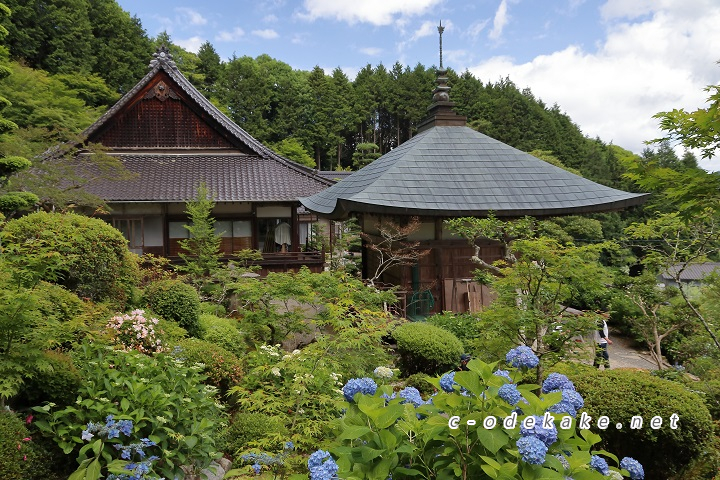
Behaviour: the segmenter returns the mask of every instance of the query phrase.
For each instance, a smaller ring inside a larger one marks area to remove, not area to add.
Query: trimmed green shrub
[[[22,401],[28,405],[40,405],[46,402],[51,402],[63,407],[74,403],[82,382],[82,377],[70,356],[64,353],[53,351],[44,352],[45,360],[52,367],[52,371],[36,371],[33,376],[25,381],[21,395]]]
[[[200,314],[200,325],[203,332],[203,339],[209,342],[222,347],[236,355],[243,355],[246,350],[245,337],[237,328],[238,323],[236,319],[222,318],[208,314]]]
[[[50,478],[47,468],[48,464],[47,454],[42,448],[34,442],[23,421],[10,412],[0,410],[0,478],[4,480],[25,480],[46,479]]]
[[[462,343],[455,335],[439,327],[423,322],[404,323],[393,331],[392,335],[397,343],[397,349],[400,356],[400,369],[404,375],[411,375],[415,373],[425,373],[431,375],[437,375],[458,366],[460,361],[460,357],[464,351]]]
[[[239,412],[234,415],[226,428],[221,433],[221,439],[218,446],[220,450],[232,457],[236,458],[240,452],[249,448],[258,447],[264,448],[273,443],[273,438],[277,437],[281,437],[285,430],[282,420],[277,417],[267,415],[260,413],[247,413]],[[275,442],[281,445],[282,441]]]
[[[178,345],[182,350],[177,356],[184,359],[188,364],[200,363],[204,364],[203,374],[208,377],[206,382],[216,387],[220,390],[221,395],[227,394],[228,389],[236,385],[241,381],[243,373],[242,364],[241,360],[234,354],[219,346],[209,342],[195,338],[189,338],[180,341]]]
[[[604,448],[622,457],[627,456],[633,457],[645,466],[646,478],[671,478],[689,464],[703,455],[713,437],[713,424],[708,410],[699,396],[678,383],[656,377],[645,371],[627,370],[617,370],[601,371],[585,366],[556,365],[553,369],[567,374],[585,400],[584,411],[593,418],[591,429],[602,436]],[[604,415],[610,418],[610,426],[604,430],[597,429],[597,418]],[[642,428],[631,429],[630,424],[632,416],[640,416],[643,420]],[[663,421],[660,429],[650,429],[650,420],[656,416],[661,417]],[[670,428],[670,416],[676,414],[680,417],[676,429]],[[616,428],[617,423],[623,424],[621,429]]]
[[[166,319],[176,321],[190,336],[201,338],[202,334],[199,322],[200,306],[200,299],[195,289],[179,280],[162,280],[148,284],[144,294],[144,302],[154,313]]]
[[[226,308],[221,304],[216,303],[212,302],[201,302],[200,308],[201,314],[206,314],[218,316],[224,316],[226,313]]]
[[[431,316],[425,321],[430,324],[444,329],[454,334],[463,344],[466,351],[469,351],[475,339],[479,338],[480,332],[480,323],[478,317],[468,313],[457,314],[452,312],[445,311]]]
[[[431,395],[437,390],[429,381],[432,377],[426,374],[422,373],[417,373],[410,376],[405,379],[404,383],[405,387],[414,387],[420,392],[422,396],[426,396]]]
[[[9,221],[3,229],[3,243],[7,245],[30,246],[33,240],[41,240],[43,244],[62,254],[62,262],[60,266],[60,278],[57,282],[81,297],[86,297],[96,301],[110,300],[124,304],[132,289],[139,281],[138,257],[128,250],[127,241],[120,232],[102,220],[69,213],[65,214],[41,212],[37,212],[32,214]]]

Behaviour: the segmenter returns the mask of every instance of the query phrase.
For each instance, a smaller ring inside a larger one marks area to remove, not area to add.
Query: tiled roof
[[[552,165],[465,126],[436,126],[419,134],[333,186],[313,196],[300,200],[308,209],[335,218],[342,218],[353,212],[370,212],[396,214],[451,216],[482,216],[492,212],[498,216],[539,216],[587,213],[613,210],[643,203],[645,195],[624,192],[598,184]]]
[[[135,202],[142,201],[165,202],[184,202],[195,197],[197,188],[204,181],[216,202],[273,201],[295,201],[300,197],[315,194],[327,187],[314,177],[275,160],[254,155],[232,154],[118,154],[126,168],[138,176],[129,180],[111,181],[97,181],[84,188],[110,202]]]
[[[720,263],[716,262],[706,262],[704,263],[687,265],[680,275],[680,281],[699,281],[716,271],[720,274]],[[670,267],[670,272],[666,272],[661,275],[664,280],[672,280],[675,274],[681,266],[679,264],[674,266]]]

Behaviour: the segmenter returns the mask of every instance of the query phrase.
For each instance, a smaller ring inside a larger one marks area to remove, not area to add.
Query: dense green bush
[[[47,468],[49,462],[43,449],[32,440],[31,436],[24,423],[11,412],[0,411],[0,478],[4,480],[23,480],[46,479],[50,478]]]
[[[426,374],[422,373],[416,373],[406,378],[404,382],[405,387],[413,387],[417,389],[423,396],[428,396],[433,394],[437,390],[429,380],[433,378]]]
[[[81,375],[70,356],[64,353],[53,351],[44,352],[45,361],[53,369],[49,370],[41,370],[34,373],[32,377],[26,379],[18,401],[30,406],[40,405],[45,402],[51,402],[63,407],[75,402],[82,379]]]
[[[231,419],[227,426],[221,433],[218,447],[225,453],[237,459],[238,454],[244,450],[260,446],[265,447],[273,443],[273,438],[281,449],[283,440],[282,439],[283,434],[286,430],[282,422],[279,418],[260,413],[249,413],[237,412]]]
[[[422,322],[402,324],[391,333],[397,343],[397,348],[400,358],[400,368],[404,376],[422,372],[431,375],[436,375],[445,371],[453,369],[459,365],[460,357],[464,351],[462,343],[455,335],[439,327]]]
[[[200,299],[195,289],[179,280],[161,280],[150,284],[146,287],[144,295],[144,302],[154,313],[166,319],[175,321],[192,336],[200,338],[202,334],[199,322],[200,308]]]
[[[428,323],[444,329],[454,334],[457,338],[461,340],[466,351],[470,351],[473,344],[480,334],[480,323],[478,317],[468,313],[457,314],[452,312],[444,311],[444,312],[430,316],[427,320]]]
[[[245,353],[246,349],[245,338],[238,328],[238,324],[237,320],[228,318],[221,318],[214,315],[206,314],[200,315],[200,325],[203,332],[203,339],[224,348],[237,356]]]
[[[95,301],[109,300],[124,303],[139,280],[138,257],[130,252],[127,247],[127,241],[119,231],[101,220],[70,213],[66,214],[38,212],[8,222],[3,231],[3,244],[8,245],[31,245],[35,239],[43,241],[45,245],[62,254],[63,260],[60,266],[60,278],[58,282],[81,297],[87,297]]]
[[[586,366],[557,365],[555,369],[567,374],[585,400],[584,410],[593,418],[592,429],[602,435],[604,448],[620,456],[632,456],[645,466],[646,478],[669,478],[678,473],[692,461],[702,456],[713,436],[713,425],[710,414],[699,396],[678,383],[658,378],[645,371],[625,370],[600,371]],[[610,427],[603,431],[597,428],[596,420],[601,414],[610,418]],[[631,417],[638,415],[645,420],[641,429],[629,429]],[[655,416],[659,416],[664,420],[660,429],[650,429],[649,422]],[[672,414],[679,415],[678,429],[671,429],[669,421]],[[616,423],[622,423],[622,429],[615,428]]]
[[[177,354],[179,358],[183,358],[188,364],[200,363],[204,364],[203,374],[207,376],[206,382],[216,387],[220,390],[221,395],[227,394],[228,389],[238,384],[242,379],[243,372],[241,360],[235,355],[222,347],[206,341],[194,338],[190,338],[179,341],[178,345],[182,350]]]

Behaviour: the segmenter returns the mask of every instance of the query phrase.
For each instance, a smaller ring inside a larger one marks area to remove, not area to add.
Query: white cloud
[[[438,23],[431,21],[426,21],[422,23],[419,29],[414,32],[410,39],[411,42],[416,41],[421,38],[429,36],[438,34],[438,29],[437,31]]]
[[[252,34],[261,38],[266,39],[275,39],[279,37],[279,35],[275,30],[269,29],[264,29],[262,30],[256,30],[252,31]]]
[[[375,47],[366,47],[364,48],[359,48],[358,51],[366,55],[371,56],[379,56],[383,51],[383,49]]]
[[[179,17],[179,21],[184,23],[188,23],[191,25],[198,26],[207,25],[207,20],[198,12],[190,8],[184,7],[175,8],[175,12],[177,12]]]
[[[507,0],[502,0],[495,14],[493,21],[493,27],[488,36],[492,40],[499,40],[502,34],[502,32],[509,19]]]
[[[291,39],[291,43],[297,45],[306,45],[309,37],[309,34],[305,32],[301,32],[303,33],[294,33]]]
[[[266,23],[274,23],[278,21],[278,17],[277,16],[273,14],[269,14],[264,17],[262,21]]]
[[[489,22],[489,19],[480,20],[472,23],[468,29],[467,33],[472,39],[476,39],[482,32],[485,28]]]
[[[656,119],[652,118],[658,112],[681,108],[692,110],[704,105],[707,93],[702,90],[707,85],[720,83],[720,70],[715,63],[720,56],[715,48],[720,42],[720,5],[711,6],[707,1],[704,9],[696,9],[692,16],[685,10],[686,0],[669,0],[626,2],[619,0],[609,0],[603,8],[604,19],[615,19],[607,24],[606,37],[594,53],[572,45],[548,55],[539,56],[526,63],[518,64],[508,57],[494,57],[470,69],[482,81],[495,81],[508,75],[519,88],[530,87],[535,95],[549,105],[557,103],[586,134],[640,153],[645,146],[643,142],[661,136]],[[720,160],[712,164],[704,163],[704,167],[720,168]],[[616,20],[636,17],[636,21]]]
[[[198,36],[194,36],[187,39],[174,39],[173,42],[188,51],[196,53],[198,52],[201,45],[205,42],[204,38]]]
[[[427,13],[431,7],[440,4],[442,0],[311,0],[304,0],[305,11],[299,14],[301,18],[312,21],[321,18],[331,18],[351,24],[360,23],[370,23],[377,26],[391,25],[397,17],[419,15]]]
[[[236,41],[242,38],[245,34],[244,30],[240,27],[236,27],[231,31],[221,31],[215,36],[215,40],[219,42],[229,42]]]

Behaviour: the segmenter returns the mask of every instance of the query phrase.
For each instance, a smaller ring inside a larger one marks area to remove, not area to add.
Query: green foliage
[[[136,257],[129,252],[126,240],[120,232],[101,220],[70,213],[66,214],[37,212],[8,222],[3,231],[3,241],[5,245],[20,245],[28,241],[44,242],[63,258],[59,268],[60,278],[57,282],[82,297],[87,297],[95,301],[110,300],[123,304],[138,281],[138,267]]]
[[[613,370],[602,372],[587,367],[583,368],[567,368],[567,374],[585,399],[585,411],[595,419],[602,415],[609,417],[612,426],[604,431],[597,429],[593,420],[593,430],[602,435],[604,447],[621,455],[631,456],[641,462],[645,467],[646,478],[667,478],[682,471],[683,467],[704,453],[713,434],[713,426],[710,415],[701,398],[678,383],[654,377],[647,372],[626,370]],[[641,429],[629,429],[632,416],[640,416],[645,420]],[[660,429],[649,429],[650,418],[658,415],[664,420]],[[669,420],[672,413],[679,416],[678,429],[670,429]],[[615,423],[622,423],[622,430],[614,428]]]
[[[187,365],[169,355],[160,354],[150,357],[134,352],[114,351],[105,347],[86,344],[76,352],[76,363],[84,380],[75,404],[59,410],[54,409],[52,404],[35,408],[41,418],[35,424],[44,434],[52,437],[66,455],[78,456],[80,461],[86,456],[78,454],[86,442],[80,437],[88,422],[103,423],[108,415],[113,415],[116,420],[125,419],[132,420],[139,438],[148,438],[157,443],[163,454],[155,468],[168,478],[183,477],[182,464],[198,469],[205,468],[218,455],[215,450],[215,437],[222,411],[215,398],[215,389],[202,384],[204,377],[200,372],[200,367]],[[117,454],[111,443],[104,443],[102,458],[114,458]]]
[[[41,480],[49,478],[50,474],[47,455],[44,451],[32,438],[25,424],[11,412],[0,410],[0,477],[4,480]]]
[[[179,255],[186,264],[178,269],[188,274],[201,291],[207,278],[219,269],[219,261],[222,256],[220,251],[221,237],[215,230],[215,219],[210,215],[215,204],[204,182],[198,188],[196,198],[186,203],[186,213],[190,221],[189,225],[184,226],[189,231],[190,237],[179,242],[183,251]]]
[[[200,299],[195,289],[179,280],[162,280],[149,284],[145,289],[143,301],[153,312],[167,320],[175,321],[178,325],[186,330],[189,335],[196,337],[202,337],[202,331],[199,323],[200,307]]]
[[[480,325],[478,317],[470,313],[459,314],[447,311],[443,311],[442,313],[433,315],[427,318],[427,323],[444,329],[454,334],[463,344],[465,351],[469,351],[474,342],[480,335]]]
[[[60,407],[64,407],[73,404],[76,398],[83,379],[71,356],[65,353],[54,351],[48,351],[43,353],[46,362],[50,368],[34,372],[33,376],[26,380],[23,386],[18,403],[26,405],[40,405],[46,402],[54,403]]]
[[[358,170],[368,165],[381,156],[381,153],[378,152],[379,146],[373,143],[361,143],[356,146],[355,154],[353,152],[353,168]]]
[[[390,475],[394,478],[442,478],[547,479],[579,478],[588,480],[608,478],[588,467],[592,454],[602,455],[617,473],[618,458],[606,451],[596,449],[601,437],[578,427],[573,422],[562,428],[561,415],[556,415],[553,423],[557,431],[557,439],[547,439],[547,454],[542,455],[542,464],[532,464],[520,453],[517,443],[521,437],[520,424],[530,415],[543,416],[548,409],[560,400],[560,392],[536,396],[533,385],[520,385],[518,390],[525,401],[514,425],[504,428],[503,422],[511,416],[516,407],[509,404],[497,394],[507,380],[493,374],[496,365],[473,360],[468,365],[469,371],[455,373],[454,379],[457,384],[450,393],[443,391],[432,397],[432,401],[419,405],[397,398],[388,401],[382,397],[390,393],[389,387],[379,387],[374,395],[357,394],[353,402],[347,403],[344,415],[334,423],[335,442],[329,449],[337,460],[339,478],[385,480]],[[482,423],[492,415],[498,424],[493,428],[485,428]],[[449,419],[457,419],[457,429],[449,426]],[[565,467],[557,456],[564,457]],[[476,425],[466,425],[471,419]]]
[[[410,375],[416,373],[423,373],[435,375],[445,371],[454,369],[459,365],[460,357],[464,352],[463,344],[454,334],[434,325],[420,322],[402,324],[393,330],[392,335],[397,343],[397,351],[400,357],[399,362],[400,369],[404,375]]]
[[[221,396],[225,395],[229,389],[240,383],[243,375],[243,366],[241,360],[234,354],[222,347],[208,341],[192,338],[180,340],[177,345],[181,350],[177,355],[189,364],[202,364],[201,372],[207,378],[206,383],[217,388]]]
[[[404,381],[405,387],[413,387],[417,389],[422,396],[429,396],[433,394],[436,390],[436,389],[432,382],[432,377],[426,374],[422,373],[416,373],[407,377]]]
[[[251,413],[237,412],[232,417],[227,427],[225,427],[221,433],[223,451],[237,460],[240,452],[247,449],[261,447],[261,446],[282,444],[282,436],[286,432],[281,418],[269,416],[261,413]]]
[[[245,337],[239,329],[237,320],[232,318],[221,318],[211,314],[200,314],[200,326],[203,333],[203,340],[215,344],[236,355],[240,356],[244,354],[246,349]]]
[[[279,154],[295,162],[310,168],[315,168],[316,166],[315,161],[307,152],[299,141],[295,138],[291,137],[287,137],[277,143],[270,145],[270,148]]]

